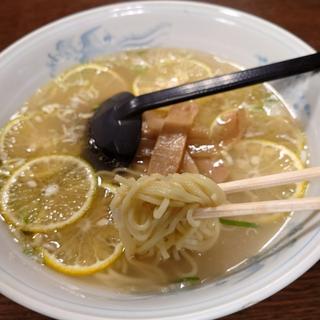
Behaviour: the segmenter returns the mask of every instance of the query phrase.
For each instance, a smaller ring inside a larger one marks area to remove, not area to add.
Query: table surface
[[[24,35],[47,23],[67,15],[96,6],[111,3],[120,1],[96,0],[79,0],[75,1],[61,0],[0,0],[0,51]],[[304,275],[289,286],[266,300],[248,309],[224,318],[226,320],[240,320],[245,319],[258,320],[270,320],[276,319],[285,320],[289,319],[310,320],[320,320],[320,262]],[[213,0],[208,2],[228,6],[254,14],[277,24],[294,33],[320,52],[320,0],[236,0]],[[36,313],[16,304],[0,294],[0,320],[48,320],[49,318]]]

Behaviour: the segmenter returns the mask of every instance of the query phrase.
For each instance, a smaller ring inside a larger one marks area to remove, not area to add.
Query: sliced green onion
[[[28,255],[26,256],[31,256],[35,253],[34,252],[33,248],[24,248],[23,250],[23,254]]]
[[[178,279],[173,282],[177,283],[186,283],[193,284],[200,281],[200,278],[196,276],[192,276],[190,277],[186,277]]]
[[[30,217],[29,214],[24,215],[22,218],[22,222],[23,220],[24,224],[28,224],[31,223]]]
[[[230,226],[235,226],[247,228],[258,228],[258,225],[255,223],[251,223],[251,222],[236,220],[232,220],[221,218],[219,220],[221,224],[227,225]]]

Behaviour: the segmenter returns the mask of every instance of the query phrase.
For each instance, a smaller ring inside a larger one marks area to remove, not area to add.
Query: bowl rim
[[[31,40],[51,31],[58,25],[70,22],[77,19],[94,14],[96,12],[107,9],[111,11],[120,7],[134,7],[138,6],[153,7],[157,5],[176,6],[182,6],[212,10],[225,10],[256,22],[296,42],[308,53],[314,53],[315,51],[311,46],[290,32],[275,24],[267,20],[246,12],[225,6],[195,1],[178,1],[162,0],[148,1],[143,1],[123,2],[107,5],[103,5],[71,14],[51,22],[27,34],[0,52],[0,61],[8,59],[14,54],[17,48],[26,44]],[[287,286],[299,277],[314,265],[320,258],[320,250],[315,246],[305,254],[303,259],[292,269],[282,274],[282,276],[275,279],[267,285],[260,288],[234,301],[225,304],[218,307],[218,310],[209,309],[202,311],[201,315],[197,312],[186,315],[171,317],[166,317],[166,319],[193,319],[200,316],[201,319],[209,319],[225,316],[243,309],[243,305],[247,307],[251,306],[251,300],[255,303],[259,302],[263,300]],[[76,316],[78,320],[103,319],[99,316],[85,315],[58,307],[52,304],[42,302],[24,293],[25,284],[13,279],[15,283],[15,287],[2,283],[0,286],[0,293],[6,296],[12,300],[32,310],[48,316],[63,320],[68,320],[72,319]],[[164,319],[164,317],[154,317],[151,319]],[[318,232],[315,236],[320,236]],[[114,319],[109,316],[108,319]]]

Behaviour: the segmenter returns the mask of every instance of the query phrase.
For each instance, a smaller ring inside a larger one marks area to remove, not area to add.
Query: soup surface
[[[128,228],[136,223],[137,228],[126,243],[119,233],[119,224],[110,205],[121,185],[138,178],[156,173],[165,176],[175,173],[201,174],[218,183],[243,178],[299,169],[305,165],[307,152],[304,133],[289,113],[281,99],[268,86],[258,85],[147,112],[143,116],[142,139],[135,158],[129,169],[123,168],[107,171],[102,163],[93,162],[87,147],[87,130],[89,120],[101,102],[118,92],[130,91],[137,95],[237,70],[235,66],[214,56],[196,51],[176,49],[148,49],[114,54],[68,70],[37,91],[12,118],[1,131],[0,149],[1,162],[0,173],[2,214],[14,236],[20,243],[25,253],[59,272],[76,276],[91,282],[121,291],[143,291],[176,289],[208,281],[235,271],[251,257],[266,249],[277,235],[290,217],[289,213],[214,220],[200,226],[183,216],[176,229],[175,239],[187,237],[188,242],[181,247],[170,243],[170,227],[162,229],[167,233],[150,250],[142,248],[157,231],[158,225],[147,237],[142,236],[149,220],[143,220],[145,205],[134,221],[128,221]],[[294,184],[285,186],[228,195],[227,201],[238,202],[269,200],[303,196],[305,184]],[[129,248],[131,240],[136,241],[133,249]],[[192,232],[198,236],[189,239]],[[128,187],[124,193],[133,191]],[[153,219],[161,219],[154,214]]]

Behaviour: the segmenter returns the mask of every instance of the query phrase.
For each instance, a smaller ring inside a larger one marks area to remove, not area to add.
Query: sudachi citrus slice
[[[27,163],[15,172],[7,181],[2,190],[1,197],[2,212],[4,216],[8,221],[24,231],[43,232],[63,227],[79,219],[88,209],[91,203],[96,187],[96,177],[90,165],[78,158],[70,156],[55,155],[37,158]]]
[[[104,100],[122,91],[128,91],[129,88],[127,83],[117,72],[112,65],[102,65],[94,63],[87,63],[70,70],[60,75],[55,81],[59,88],[63,90],[64,95],[68,96],[70,100],[68,104],[75,106],[78,112],[89,112]]]
[[[71,275],[88,275],[99,271],[112,265],[123,252],[123,247],[120,241],[118,232],[114,224],[109,208],[110,197],[106,197],[105,192],[102,188],[99,188],[92,206],[82,218],[73,224],[55,232],[48,233],[45,248],[43,251],[44,259],[44,263],[57,271]]]
[[[231,167],[230,180],[236,180],[253,177],[289,171],[300,170],[305,166],[296,154],[283,145],[265,140],[249,139],[236,143],[230,151],[230,155],[234,161]],[[259,201],[301,197],[304,195],[306,184],[303,182],[292,184],[269,188],[232,194],[228,197],[231,202],[237,203],[242,202]],[[285,216],[282,214],[270,214],[266,215],[248,216],[242,218],[242,220],[251,221],[259,223],[266,223],[278,220]]]
[[[258,139],[262,136],[267,140],[276,142],[286,147],[291,150],[299,156],[302,154],[305,149],[306,141],[306,137],[298,123],[295,122],[292,118],[287,115],[269,115],[265,110],[261,109],[249,108],[247,113],[248,117],[248,126],[245,135],[246,138],[254,139]]]
[[[30,113],[28,116],[24,115],[18,117],[7,124],[0,138],[0,152],[2,160],[19,159],[28,160],[47,155],[58,154],[65,154],[80,155],[83,146],[86,127],[85,121],[78,121],[74,118],[61,117],[57,109],[56,111],[49,114],[44,112],[40,112]]]
[[[148,69],[136,77],[133,83],[133,91],[135,95],[140,95],[146,93],[180,85],[186,83],[203,79],[210,77],[212,74],[211,68],[207,65],[199,61],[190,59],[181,59],[180,63],[174,62],[169,62],[153,65]]]

